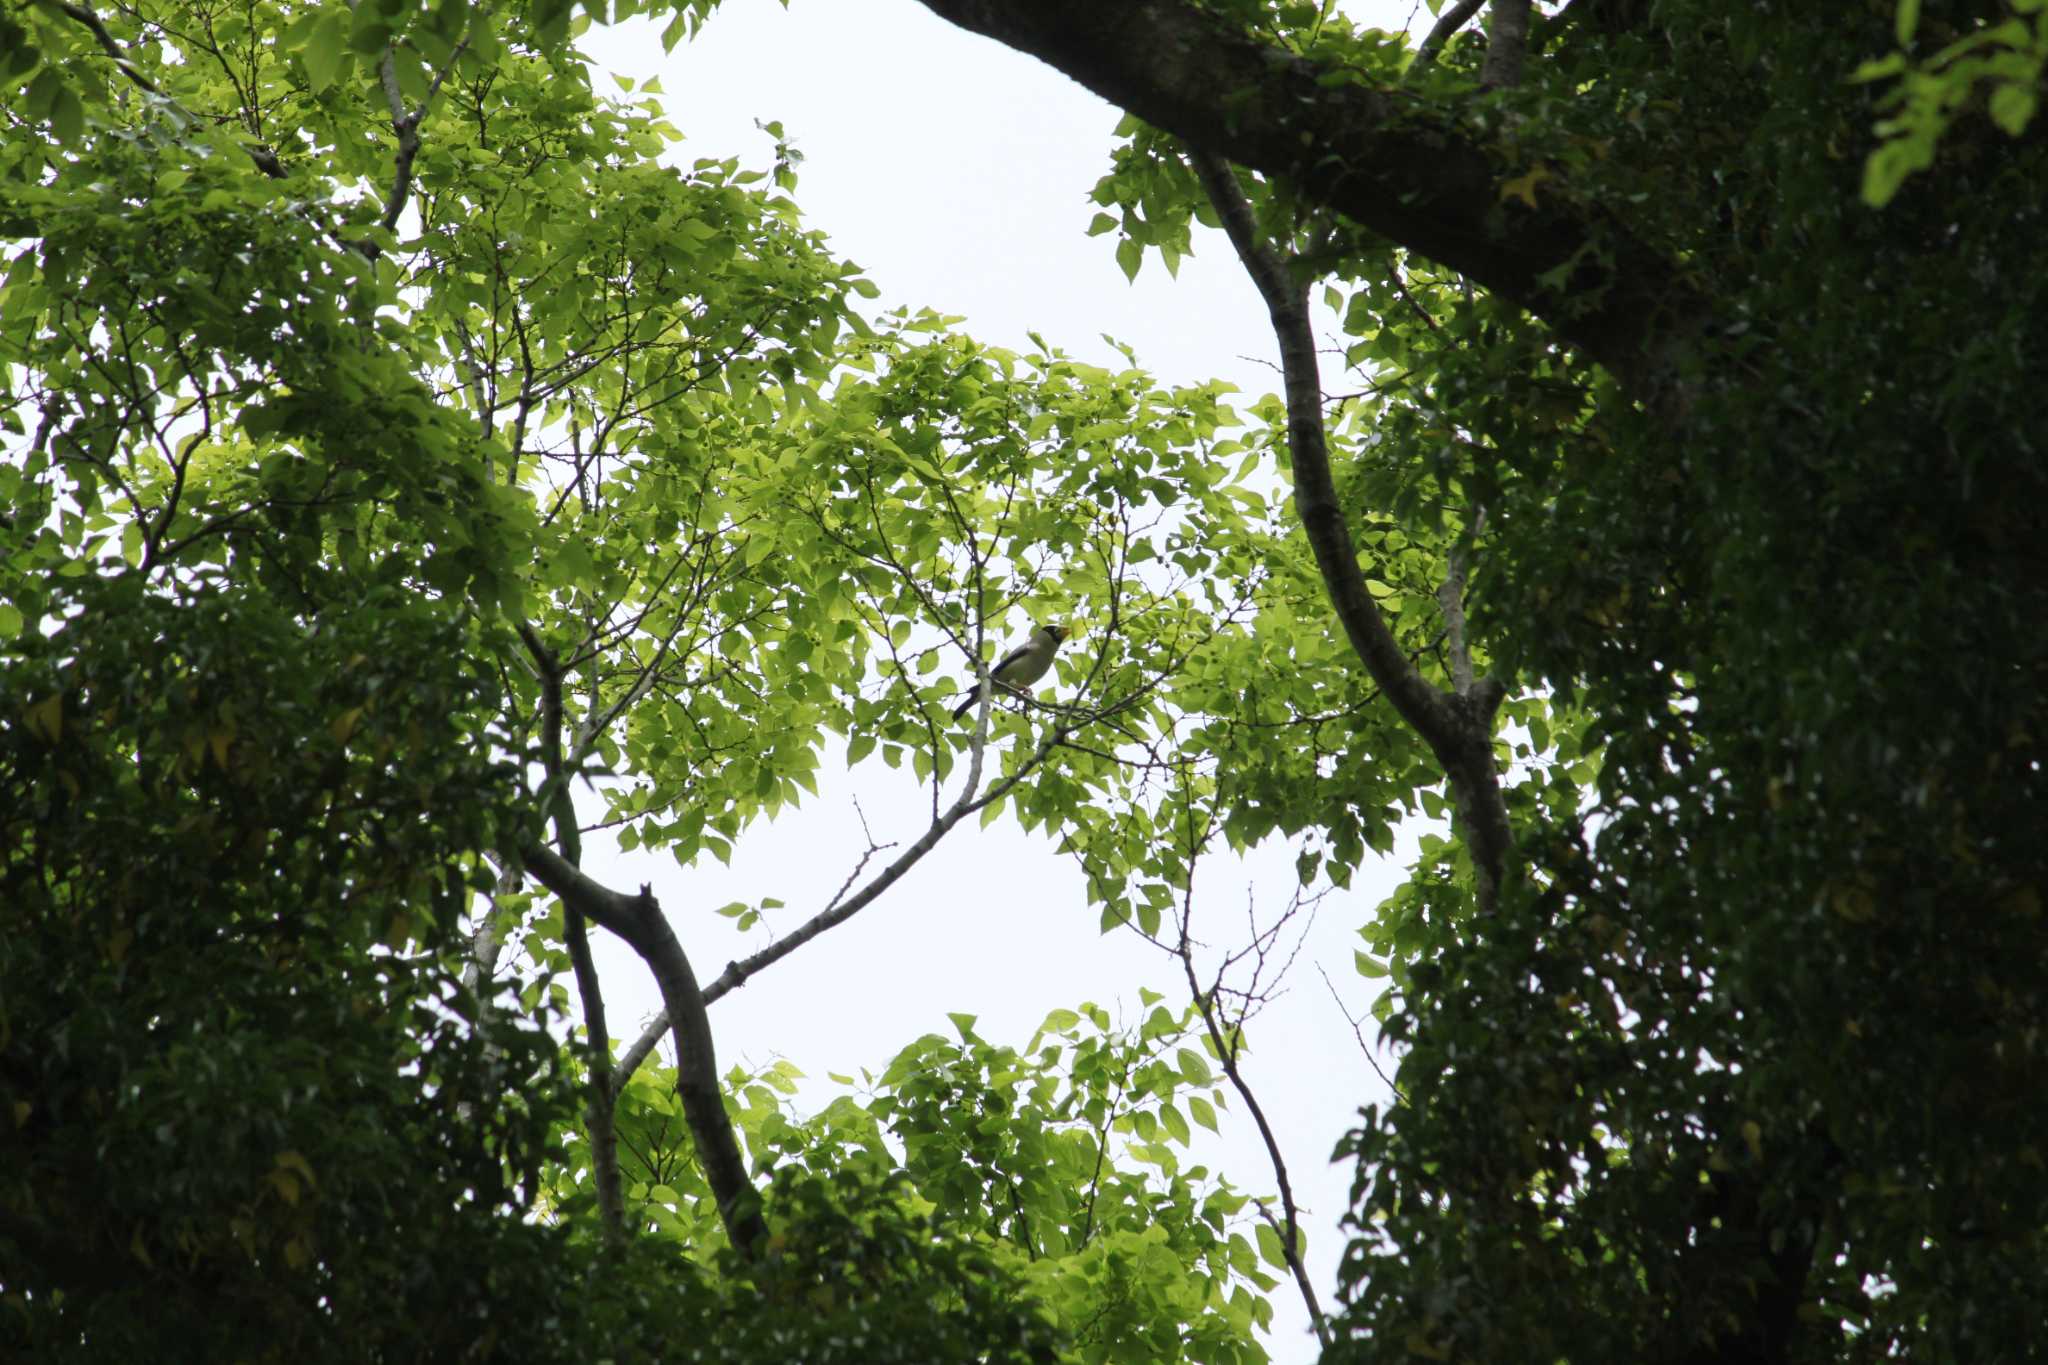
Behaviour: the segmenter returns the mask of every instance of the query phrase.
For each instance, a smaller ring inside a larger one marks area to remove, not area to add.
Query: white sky
[[[670,120],[687,135],[674,160],[733,156],[765,166],[773,144],[754,124],[777,119],[805,156],[795,197],[808,221],[881,287],[880,307],[923,306],[965,317],[963,329],[987,342],[1021,348],[1028,328],[1086,361],[1121,365],[1100,334],[1131,344],[1144,366],[1170,384],[1222,377],[1255,395],[1278,387],[1265,311],[1219,234],[1200,235],[1176,282],[1152,259],[1129,285],[1113,260],[1114,237],[1088,238],[1089,190],[1104,169],[1118,112],[1050,68],[947,25],[910,0],[797,0],[788,11],[762,0],[730,0],[699,38],[665,57],[651,25],[593,31],[583,42],[599,68],[638,78],[659,74]],[[821,1084],[827,1072],[875,1071],[920,1033],[952,1033],[948,1011],[974,1012],[988,1041],[1022,1047],[1048,1010],[1092,1000],[1134,1023],[1141,984],[1186,1004],[1177,965],[1129,934],[1101,937],[1076,867],[1004,820],[984,831],[968,820],[879,902],[718,1003],[711,1013],[722,1066],[788,1057]],[[1254,1023],[1246,1072],[1282,1139],[1309,1231],[1311,1271],[1325,1310],[1332,1311],[1351,1169],[1327,1160],[1361,1104],[1387,1098],[1315,968],[1326,969],[1353,1015],[1364,1015],[1375,992],[1352,968],[1357,928],[1398,881],[1414,845],[1403,839],[1395,860],[1365,866],[1349,891],[1326,898],[1282,997]],[[591,852],[589,870],[621,889],[651,882],[703,981],[770,940],[761,930],[741,939],[712,910],[731,901],[784,900],[768,921],[774,934],[794,929],[832,897],[865,848],[855,795],[877,839],[909,843],[924,827],[928,798],[908,774],[873,765],[833,782],[829,761],[820,795],[803,810],[743,836],[730,869],[707,857],[685,870],[664,855]],[[1220,946],[1243,942],[1247,902],[1270,918],[1293,893],[1291,855],[1284,850],[1245,865],[1212,859],[1198,876],[1198,935]],[[1250,1118],[1232,1100],[1223,1137],[1194,1156],[1256,1195],[1275,1188]],[[616,945],[601,945],[613,1030],[630,1039],[659,1002],[643,969]],[[1305,1311],[1286,1280],[1273,1292],[1277,1325],[1266,1346],[1281,1365],[1314,1360]],[[1364,22],[1405,26],[1414,4],[1346,4]]]

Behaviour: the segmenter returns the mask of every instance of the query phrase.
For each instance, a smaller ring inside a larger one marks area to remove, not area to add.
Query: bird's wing
[[[1001,658],[990,670],[990,676],[1000,680],[1008,670],[1024,661],[1032,652],[1031,642],[1027,641],[1025,644],[1015,647]]]

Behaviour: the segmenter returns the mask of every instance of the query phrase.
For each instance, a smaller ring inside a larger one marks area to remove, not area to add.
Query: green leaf
[[[55,91],[50,110],[50,119],[54,136],[61,143],[73,143],[79,139],[84,130],[85,112],[83,104],[74,90],[67,84],[60,84]]]
[[[1080,1015],[1070,1009],[1056,1008],[1048,1013],[1038,1029],[1040,1033],[1068,1034],[1080,1024]]]
[[[348,33],[348,10],[331,7],[321,16],[308,35],[301,56],[310,86],[316,94],[323,92],[335,82],[353,62]]]
[[[1262,1221],[1254,1227],[1260,1257],[1266,1264],[1277,1269],[1287,1269],[1287,1262],[1284,1243],[1278,1232],[1270,1225]]]
[[[1118,265],[1128,280],[1134,281],[1142,264],[1143,248],[1136,240],[1127,237],[1119,241],[1115,249],[1115,258]]]
[[[2032,86],[2008,82],[2000,84],[1993,89],[1989,99],[1988,111],[1993,121],[2009,135],[2016,137],[2023,132],[2034,116],[2039,98]]]

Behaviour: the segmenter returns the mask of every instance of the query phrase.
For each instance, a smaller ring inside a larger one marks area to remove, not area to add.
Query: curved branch
[[[730,1241],[749,1259],[765,1245],[767,1229],[718,1084],[715,1050],[704,997],[684,952],[650,891],[644,885],[636,897],[606,888],[541,844],[529,844],[520,850],[528,871],[563,902],[627,942],[653,971],[670,1021],[678,1055],[677,1089],[702,1167]]]
[[[1356,557],[1352,536],[1330,472],[1319,373],[1304,284],[1293,276],[1289,263],[1258,236],[1249,205],[1230,168],[1212,154],[1192,152],[1192,164],[1243,263],[1267,304],[1282,358],[1295,503],[1333,607],[1356,654],[1405,722],[1430,746],[1450,785],[1478,875],[1481,913],[1494,909],[1511,848],[1511,831],[1493,759],[1491,721],[1503,691],[1497,683],[1476,684],[1469,695],[1442,692],[1428,682],[1407,657],[1373,599]]]
[[[1192,0],[921,0],[935,15],[1039,58],[1119,107],[1221,158],[1290,181],[1299,191],[1394,241],[1459,272],[1540,317],[1645,398],[1662,388],[1675,357],[1670,353],[1708,312],[1707,305],[1678,279],[1672,264],[1602,208],[1557,192],[1532,207],[1503,200],[1501,184],[1527,167],[1500,162],[1457,108],[1421,100],[1412,90],[1367,86],[1352,72],[1263,42]]]

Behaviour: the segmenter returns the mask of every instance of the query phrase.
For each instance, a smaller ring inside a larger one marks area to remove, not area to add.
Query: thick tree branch
[[[1511,834],[1492,753],[1492,716],[1501,696],[1499,686],[1475,687],[1472,695],[1445,694],[1429,683],[1405,654],[1370,593],[1330,471],[1318,365],[1307,305],[1307,289],[1277,252],[1260,238],[1249,207],[1230,167],[1206,152],[1193,152],[1192,163],[1244,265],[1267,304],[1281,354],[1296,505],[1332,605],[1356,654],[1402,718],[1430,747],[1449,782],[1478,875],[1480,910],[1493,910],[1511,850]]]
[[[1482,83],[1490,88],[1511,88],[1519,83],[1527,48],[1530,9],[1529,0],[1491,0],[1488,19],[1488,44],[1482,70]]]
[[[1212,154],[1293,183],[1299,191],[1392,240],[1464,274],[1543,319],[1645,398],[1657,393],[1675,358],[1671,351],[1707,311],[1665,260],[1599,207],[1576,202],[1567,190],[1541,196],[1534,208],[1503,196],[1502,183],[1529,168],[1493,155],[1457,110],[1420,102],[1412,90],[1362,85],[1353,74],[1258,40],[1190,0],[921,0],[948,21],[1040,58],[1114,104]]]
[[[1450,38],[1482,8],[1485,0],[1459,0],[1455,4],[1448,6],[1438,17],[1436,22],[1418,46],[1410,71],[1432,63]]]
[[[1467,572],[1467,545],[1461,540],[1449,550],[1446,576],[1438,591],[1439,604],[1443,615],[1454,690],[1461,696],[1473,696],[1475,689],[1475,674],[1467,630],[1464,601]],[[1485,524],[1485,510],[1482,506],[1475,516],[1468,534],[1475,540]]]
[[[765,1245],[767,1229],[718,1085],[716,1056],[704,998],[685,953],[648,888],[631,897],[601,885],[542,844],[529,844],[521,850],[528,871],[556,896],[629,944],[653,972],[671,1023],[678,1057],[677,1088],[702,1168],[730,1240],[750,1259]]]

